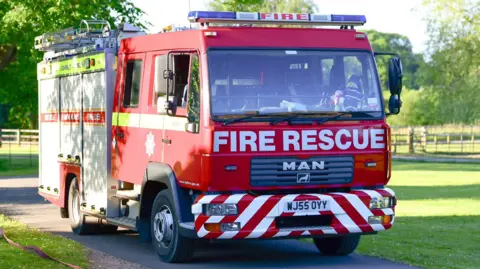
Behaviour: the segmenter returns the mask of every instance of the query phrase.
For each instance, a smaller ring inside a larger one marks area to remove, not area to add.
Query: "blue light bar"
[[[333,15],[332,13],[331,17],[332,21],[337,22],[361,22],[366,23],[366,16],[364,15]]]
[[[228,12],[208,11],[190,11],[188,15],[188,19],[191,21],[193,18],[196,22],[200,19],[208,19],[227,20],[235,20],[236,18],[236,13],[234,12]]]
[[[191,11],[188,15],[188,20],[193,23],[227,23],[238,24],[242,23],[255,24],[272,24],[273,21],[276,24],[299,24],[326,25],[364,25],[366,22],[366,16],[362,15],[347,15],[325,14],[311,14],[303,13],[299,14],[291,13],[270,13],[248,12],[230,12],[208,11]]]

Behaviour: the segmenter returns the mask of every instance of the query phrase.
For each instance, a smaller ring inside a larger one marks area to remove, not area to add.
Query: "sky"
[[[367,19],[366,25],[361,27],[356,28],[360,30],[365,29],[372,29],[383,32],[398,33],[407,36],[412,43],[414,52],[424,52],[426,49],[426,24],[423,20],[425,13],[421,5],[422,0],[333,0],[314,0],[320,9],[318,13],[327,14],[359,14],[366,15]],[[145,19],[153,25],[149,29],[150,34],[159,32],[162,28],[171,24],[181,24],[188,25],[187,17],[190,5],[190,10],[206,10],[208,0],[133,0],[135,4],[146,12]]]

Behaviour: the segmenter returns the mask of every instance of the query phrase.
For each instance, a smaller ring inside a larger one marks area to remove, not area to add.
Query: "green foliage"
[[[480,117],[480,96],[477,91],[480,87],[480,56],[478,52],[480,48],[480,2],[472,0],[428,0],[424,3],[430,12],[428,19],[429,46],[430,60],[425,67],[421,79],[422,84],[427,88],[426,92],[435,95],[437,105],[431,109],[435,111],[436,118],[432,121],[439,123],[476,123]]]
[[[385,33],[372,30],[365,31],[374,50],[378,52],[393,52],[399,54],[401,58],[404,70],[404,76],[403,85],[411,89],[419,89],[420,85],[418,83],[418,72],[420,67],[424,64],[423,55],[413,53],[412,49],[412,45],[408,37],[394,33]],[[379,56],[376,58],[380,77],[384,87],[388,90],[388,62],[389,56]]]
[[[224,11],[249,11],[272,12],[309,13],[315,13],[318,9],[316,5],[313,0],[213,0],[209,3],[209,7],[211,10]]]
[[[50,32],[69,27],[77,27],[82,19],[107,19],[112,26],[119,22],[130,22],[145,28],[145,23],[141,23],[139,19],[143,11],[135,7],[131,0],[113,0],[109,1],[87,0],[44,0],[40,1],[34,0],[0,0],[0,44],[16,44],[18,49],[17,54],[17,60],[0,71],[0,99],[3,104],[11,105],[8,127],[37,128],[37,94],[36,65],[42,58],[42,54],[33,48],[34,38],[46,32]]]

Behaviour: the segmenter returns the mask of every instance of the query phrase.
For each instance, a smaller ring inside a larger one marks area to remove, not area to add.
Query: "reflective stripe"
[[[188,123],[188,119],[184,117],[174,117],[166,115],[145,114],[133,113],[121,113],[114,112],[112,115],[112,126],[130,127],[150,129],[180,131],[185,131],[185,124]]]
[[[105,55],[103,52],[98,54],[78,57],[74,57],[67,60],[63,60],[50,62],[43,62],[38,64],[38,68],[37,73],[39,79],[43,79],[55,77],[68,76],[77,74],[86,73],[104,70],[105,68]]]

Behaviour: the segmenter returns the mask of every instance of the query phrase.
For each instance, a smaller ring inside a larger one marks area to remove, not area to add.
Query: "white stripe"
[[[350,218],[333,197],[330,197],[331,205],[331,210],[342,225],[350,232],[361,232],[361,230],[355,222]],[[322,199],[322,197],[326,197],[326,195],[315,195]]]
[[[264,204],[272,195],[267,195],[263,196],[260,196],[255,198],[242,213],[234,222],[240,222],[241,227],[243,228],[253,216]],[[231,238],[240,232],[238,231],[231,233],[224,233],[218,238]]]
[[[363,190],[358,190],[363,192],[365,193],[371,197],[372,198],[381,198],[382,196],[381,194],[375,191],[369,190],[365,190],[361,189]]]
[[[198,237],[201,238],[205,237],[209,232],[205,229],[203,225],[202,225],[197,233]]]
[[[220,195],[207,195],[203,197],[196,203],[201,204],[206,204],[210,203],[213,199],[217,198]]]
[[[381,224],[371,224],[371,228],[372,227],[374,231],[381,231],[385,230],[384,226]]]
[[[368,222],[368,218],[369,216],[373,216],[373,214],[369,209],[361,200],[357,195],[344,193],[345,194],[338,194],[345,197],[364,219],[367,223]]]
[[[392,215],[394,214],[393,209],[389,208],[384,208],[386,209],[382,209],[383,213],[386,215]]]
[[[188,119],[185,117],[176,117],[166,116],[169,118],[164,118],[164,129],[168,130],[179,131],[185,131],[185,124],[188,123]]]
[[[197,215],[202,213],[202,204],[207,204],[211,202],[214,199],[220,195],[207,195],[203,197],[198,201],[198,202],[192,205],[192,214]]]
[[[300,235],[305,236],[310,235],[310,232],[307,230],[305,231]]]
[[[388,188],[384,188],[383,190],[388,192],[391,196],[395,196],[395,193],[392,189]]]
[[[254,229],[252,233],[247,236],[246,238],[256,238],[260,237],[267,232],[268,229],[274,220],[274,217],[279,216],[281,213],[281,207],[285,201],[291,201],[295,199],[298,195],[299,194],[292,194],[284,196],[277,202],[277,203],[270,211]]]
[[[128,128],[129,127],[139,127],[140,125],[140,114],[132,113],[129,116]]]
[[[231,195],[225,200],[224,204],[229,203],[237,204],[241,198],[242,198],[247,194],[234,194],[236,195]],[[205,223],[218,223],[226,216],[210,216]]]
[[[287,236],[292,232],[290,231],[279,231],[278,233],[273,236],[276,237],[282,237]]]
[[[337,234],[336,230],[332,227],[328,227],[321,230],[325,233],[323,234]]]
[[[164,123],[164,118],[162,115],[146,114],[141,114],[140,119],[139,127],[142,128],[155,129],[159,130],[163,129]]]

